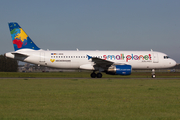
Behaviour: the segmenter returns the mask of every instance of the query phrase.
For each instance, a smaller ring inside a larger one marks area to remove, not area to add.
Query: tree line
[[[18,70],[18,61],[14,59],[8,58],[4,55],[0,55],[0,72],[17,72]]]

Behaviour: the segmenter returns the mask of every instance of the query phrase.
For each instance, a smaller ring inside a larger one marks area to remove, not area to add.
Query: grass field
[[[101,120],[176,120],[180,119],[180,79],[140,79],[136,78],[132,79],[115,79],[111,78],[93,79],[87,79],[83,78],[79,79],[68,78],[64,79],[42,79],[22,78],[12,79],[0,78],[0,120],[57,120],[61,119],[66,120],[92,120],[96,119]]]

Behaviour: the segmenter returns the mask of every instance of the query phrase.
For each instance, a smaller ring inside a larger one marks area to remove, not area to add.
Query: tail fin
[[[15,51],[20,49],[24,49],[26,48],[35,50],[39,50],[40,48],[35,45],[34,43],[24,31],[18,24],[19,23],[14,22],[10,22],[12,23],[9,23],[9,27],[13,43]]]

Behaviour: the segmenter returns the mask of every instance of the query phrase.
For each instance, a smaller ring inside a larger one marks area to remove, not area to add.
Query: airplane
[[[129,75],[132,73],[132,69],[151,70],[152,70],[152,78],[156,77],[155,73],[155,69],[159,69],[168,68],[172,67],[176,65],[176,61],[170,58],[165,54],[161,52],[157,52],[152,50],[150,51],[90,51],[70,50],[45,50],[41,49],[36,45],[19,25],[18,23],[14,22],[10,22],[9,25],[10,33],[11,35],[14,48],[15,51],[10,52],[6,53],[5,54],[6,57],[15,59],[17,60],[26,62],[39,65],[40,66],[45,66],[54,68],[69,69],[80,69],[93,71],[92,72],[90,76],[93,78],[101,78],[102,76],[102,72],[105,72],[106,74],[115,75]]]

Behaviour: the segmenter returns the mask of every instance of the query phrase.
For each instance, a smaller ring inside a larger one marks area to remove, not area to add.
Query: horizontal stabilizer
[[[31,56],[29,54],[16,52],[12,52],[11,54],[24,56],[26,57]]]

